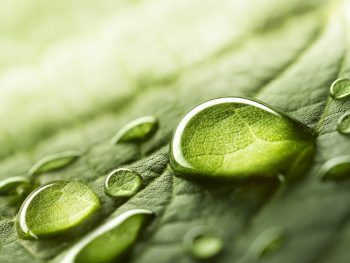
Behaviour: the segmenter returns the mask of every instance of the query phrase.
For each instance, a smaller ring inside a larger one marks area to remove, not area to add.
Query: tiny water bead
[[[133,246],[140,234],[151,220],[155,217],[153,211],[142,209],[134,209],[125,212],[110,220],[88,234],[71,248],[61,259],[59,262],[64,263],[96,263],[119,262],[124,262],[122,258],[129,249]]]
[[[243,178],[254,176],[274,176],[291,173],[296,169],[302,169],[302,164],[298,165],[302,156],[310,156],[314,148],[314,137],[309,128],[281,112],[259,102],[250,99],[230,97],[215,99],[201,104],[188,113],[182,120],[176,129],[171,144],[170,159],[171,165],[177,174],[183,175],[195,178]]]
[[[17,193],[25,189],[29,189],[30,187],[30,179],[22,176],[13,176],[15,177],[11,177],[3,179],[0,182],[0,196],[7,195],[9,195]]]
[[[80,157],[82,153],[78,151],[67,151],[63,152],[51,155],[44,158],[39,161],[30,169],[29,174],[32,175],[38,175],[47,172],[49,172],[64,168],[75,161]]]
[[[265,231],[258,236],[254,241],[246,253],[237,263],[251,263],[258,262],[260,258],[261,258],[265,255],[269,254],[281,248],[284,242],[286,237],[285,232],[282,228],[278,227],[274,227]]]
[[[220,237],[209,231],[201,227],[197,227],[190,230],[185,236],[183,242],[184,249],[189,253],[196,259],[208,259],[213,257],[221,252],[223,248],[223,241]]]
[[[345,155],[343,156],[339,156],[329,160],[323,164],[321,168],[320,169],[318,176],[321,180],[326,181],[337,181],[348,179],[350,179],[350,155]]]
[[[332,84],[330,88],[330,92],[331,96],[335,99],[341,99],[346,98],[350,96],[350,79],[346,78],[340,78],[335,81]]]
[[[346,113],[340,118],[338,122],[337,127],[338,132],[345,135],[350,134],[350,113]]]
[[[53,236],[66,233],[82,225],[98,211],[100,207],[100,201],[98,197],[90,187],[78,182],[54,181],[35,190],[29,195],[23,203],[17,216],[17,230],[20,236],[24,238],[36,238]]]
[[[124,168],[120,168],[110,173],[107,177],[105,181],[105,192],[110,196],[117,198],[127,198],[132,196],[137,193],[142,186],[143,180],[141,176],[135,171],[130,169]]]
[[[152,116],[145,116],[134,120],[129,123],[122,128],[113,138],[111,142],[114,144],[127,142],[134,143],[140,143],[144,142],[153,136],[157,130],[159,125],[158,126],[158,121],[156,117]]]

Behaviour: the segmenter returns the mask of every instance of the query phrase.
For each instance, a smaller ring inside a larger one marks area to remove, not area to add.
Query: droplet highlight
[[[77,243],[58,261],[64,263],[96,263],[119,262],[124,262],[123,257],[127,252],[135,243],[141,233],[154,217],[154,213],[152,211],[143,209],[134,209],[123,213],[108,221],[85,236]]]
[[[318,176],[322,181],[339,181],[343,180],[350,179],[350,157],[349,155],[345,155],[343,156],[339,156],[329,160],[324,163],[320,169]]]
[[[63,168],[71,164],[75,161],[80,157],[82,153],[78,151],[67,151],[63,152],[51,155],[44,158],[39,161],[30,169],[29,174],[32,175],[37,175],[42,174],[48,172],[55,171]]]
[[[212,258],[217,255],[222,251],[223,247],[223,240],[217,235],[201,227],[197,227],[190,230],[185,236],[183,242],[184,249],[192,256],[197,259],[208,259]]]
[[[230,97],[215,99],[204,103],[196,107],[185,116],[176,129],[171,143],[170,158],[171,165],[176,174],[196,178],[210,178],[233,179],[261,176],[265,177],[292,174],[303,169],[306,162],[299,160],[311,157],[314,149],[314,136],[309,128],[280,111],[261,103],[250,99]]]
[[[152,116],[145,116],[134,120],[129,123],[122,128],[114,137],[111,142],[114,144],[121,143],[129,143],[127,142],[134,143],[141,143],[146,141],[152,137],[156,132],[158,128],[158,120],[156,117]]]
[[[29,178],[28,178],[21,176],[13,176],[15,177],[10,177],[0,180],[0,196],[4,196],[8,195],[17,194],[25,189],[29,189],[31,184]]]
[[[106,177],[105,184],[105,192],[110,196],[116,198],[127,198],[132,196],[138,192],[142,186],[143,180],[139,173],[133,170],[125,168],[121,168],[112,172]]]
[[[346,78],[339,78],[333,82],[330,88],[330,95],[335,99],[342,99],[346,98],[350,96],[350,79]]]
[[[90,187],[78,182],[56,181],[40,187],[32,192],[23,203],[17,216],[17,230],[21,238],[41,238],[59,235],[67,233],[81,226],[99,210],[100,206],[100,201],[98,197]]]
[[[259,259],[268,254],[272,253],[276,251],[282,247],[286,237],[285,233],[282,228],[278,227],[274,227],[265,231],[259,235],[249,248],[245,255],[237,263],[250,263],[259,262]]]
[[[337,129],[339,133],[346,135],[350,134],[350,113],[346,113],[341,117],[340,118],[337,125]]]

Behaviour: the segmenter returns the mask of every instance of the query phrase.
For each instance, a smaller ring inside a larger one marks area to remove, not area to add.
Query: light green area
[[[158,128],[158,120],[153,116],[144,116],[146,117],[141,117],[130,122],[120,129],[117,134],[113,137],[112,142],[113,144],[127,142],[135,143],[139,143],[147,141],[150,137],[152,137],[157,130]]]
[[[331,96],[335,99],[342,99],[346,98],[350,96],[350,79],[346,78],[340,78],[333,82],[330,88],[330,92]]]
[[[336,181],[350,179],[350,157],[349,155],[345,155],[343,156],[338,156],[325,162],[321,168],[320,167],[319,175],[318,175],[321,180],[328,181]]]
[[[19,234],[25,238],[38,238],[58,235],[66,233],[84,223],[88,219],[96,213],[100,207],[100,201],[97,195],[87,186],[77,182],[55,181],[39,188],[33,191],[26,199],[23,203],[17,217],[17,229]]]
[[[106,194],[116,198],[126,198],[130,197],[134,195],[139,191],[142,186],[143,181],[141,176],[137,172],[130,169],[121,168],[114,171],[107,176],[105,182],[105,190]]]
[[[102,222],[131,209],[140,208],[154,211],[158,216],[137,241],[128,254],[128,261],[135,263],[197,262],[181,247],[183,239],[188,230],[197,225],[207,225],[222,237],[224,248],[215,260],[219,263],[237,262],[247,251],[261,233],[276,226],[280,226],[287,231],[287,242],[279,249],[262,257],[259,262],[266,263],[349,262],[350,227],[349,222],[350,195],[348,182],[326,183],[317,179],[318,170],[327,160],[349,154],[350,141],[336,130],[339,118],[350,110],[347,100],[334,100],[329,97],[329,88],[334,80],[349,77],[350,59],[348,50],[349,12],[348,1],[296,0],[229,0],[220,2],[211,0],[196,1],[192,0],[164,1],[159,0],[74,2],[64,0],[54,4],[46,1],[19,0],[2,2],[1,44],[0,103],[0,179],[26,175],[34,163],[43,157],[70,149],[79,149],[85,153],[78,162],[54,173],[42,174],[42,181],[49,182],[56,179],[80,181],[90,186],[100,196],[101,208],[92,227],[98,227]],[[250,180],[246,182],[204,183],[173,176],[171,171],[167,170],[169,142],[176,126],[193,107],[211,99],[230,96],[252,97],[282,110],[302,123],[316,130],[316,155],[313,162],[308,162],[309,172],[299,172],[300,179],[291,184],[287,180],[283,185],[276,180]],[[11,196],[0,197],[0,262],[17,263],[40,263],[60,259],[72,245],[94,230],[77,231],[72,239],[62,241],[58,238],[25,240],[19,238],[13,223],[18,209]],[[124,204],[106,196],[103,189],[106,174],[119,167],[127,167],[143,175],[144,187]],[[111,144],[110,140],[124,125],[140,116],[157,116],[160,126],[153,138],[142,145],[145,155],[141,160],[138,148],[132,144]],[[6,31],[4,25],[13,27]],[[13,8],[4,8],[5,3]]]
[[[171,163],[175,172],[197,178],[204,176],[211,178],[245,178],[253,176],[276,176],[280,173],[287,174],[290,168],[294,166],[296,161],[306,152],[312,152],[314,141],[309,129],[286,115],[260,103],[249,99],[229,97],[212,100],[198,106],[189,112],[182,120],[176,129],[171,144]]]
[[[144,231],[144,227],[154,216],[152,212],[148,210],[134,209],[135,210],[130,210],[106,222],[84,237],[77,243],[73,247],[69,249],[67,253],[59,262],[64,263],[94,263],[125,262],[124,255],[135,243],[141,232]]]
[[[342,116],[341,117],[338,122],[337,126],[337,130],[342,134],[350,134],[350,114],[348,113],[347,113]]]
[[[15,176],[13,177],[9,177],[4,179],[0,181],[0,195],[8,195],[16,193],[17,188],[18,189],[25,188],[29,188],[30,186],[30,181],[28,178],[19,176]]]
[[[67,151],[55,154],[45,157],[39,161],[29,170],[29,174],[32,175],[36,175],[61,169],[67,166],[75,161],[80,157],[82,153],[77,151]]]

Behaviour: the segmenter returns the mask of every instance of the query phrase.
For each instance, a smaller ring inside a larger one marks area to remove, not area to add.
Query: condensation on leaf
[[[147,140],[153,136],[157,130],[158,128],[158,120],[156,117],[152,116],[145,116],[134,120],[127,124],[123,127],[121,129],[113,138],[111,142],[114,144],[126,142],[135,143],[141,143]]]
[[[67,233],[87,222],[100,208],[100,201],[98,197],[90,187],[78,182],[54,181],[35,190],[29,195],[23,203],[17,216],[17,229],[20,237],[27,238],[37,238],[53,236]]]
[[[58,170],[63,168],[67,166],[75,161],[80,157],[82,153],[78,151],[67,151],[55,154],[45,157],[39,161],[30,169],[29,174],[34,175],[38,175],[47,172]]]
[[[330,92],[331,96],[335,99],[342,99],[346,98],[350,96],[350,79],[346,78],[339,78],[333,82],[330,88]]]
[[[31,183],[30,182],[29,178],[21,176],[15,176],[13,177],[9,177],[1,180],[0,183],[0,196],[5,195],[9,195],[17,192],[15,191],[20,188],[22,189],[27,188],[25,189],[29,189]]]
[[[347,113],[340,117],[340,118],[338,122],[337,127],[338,132],[345,135],[350,134],[350,113]]]
[[[141,232],[142,232],[149,221],[154,217],[154,213],[151,211],[143,209],[133,209],[119,215],[103,224],[88,234],[74,245],[68,251],[59,261],[61,263],[96,263],[119,262],[124,262],[122,259],[126,252],[133,246]]]
[[[329,160],[324,163],[320,169],[318,176],[321,180],[326,181],[334,181],[341,180],[350,179],[350,155],[345,155],[343,156],[339,156]]]
[[[178,174],[199,178],[245,178],[253,176],[274,176],[291,173],[295,169],[300,169],[303,164],[300,160],[300,156],[310,156],[304,153],[312,153],[314,146],[314,138],[309,128],[281,112],[261,103],[250,99],[229,97],[216,99],[201,104],[188,113],[179,124],[174,134],[171,145],[171,165]]]

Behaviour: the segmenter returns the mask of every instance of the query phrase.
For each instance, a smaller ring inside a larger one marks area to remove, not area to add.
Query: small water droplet
[[[72,163],[80,157],[82,153],[77,151],[66,151],[64,152],[63,152],[51,155],[44,158],[39,161],[30,169],[29,174],[32,175],[38,175],[47,172],[49,172],[61,169],[67,166]]]
[[[349,155],[345,155],[343,156],[339,156],[329,160],[323,164],[321,168],[320,169],[318,176],[321,180],[325,181],[329,181],[333,180],[333,181],[349,179],[350,177],[350,157]]]
[[[350,113],[347,113],[340,117],[339,121],[337,125],[337,128],[338,132],[345,135],[350,134]]]
[[[154,216],[152,211],[141,209],[134,209],[123,213],[103,224],[85,236],[77,243],[58,261],[64,263],[97,263],[118,262],[125,253],[133,246],[141,232]]]
[[[304,169],[307,162],[300,161],[301,155],[304,158],[312,156],[314,145],[314,137],[309,128],[281,112],[254,100],[233,97],[215,99],[201,104],[188,113],[179,124],[174,134],[171,145],[170,158],[171,165],[176,174],[200,178],[243,178],[261,176],[276,176],[280,174],[288,175]]]
[[[350,96],[350,79],[346,78],[339,78],[333,82],[330,88],[330,92],[331,96],[335,99],[341,99],[346,98]]]
[[[17,230],[20,236],[24,238],[36,238],[52,236],[67,233],[85,223],[87,219],[91,218],[100,207],[100,201],[98,197],[91,188],[81,183],[76,182],[58,181],[54,181],[35,190],[29,195],[23,203],[17,216]]]
[[[141,176],[135,171],[130,169],[124,168],[120,168],[110,173],[106,178],[105,183],[105,193],[113,197],[120,198],[127,198],[132,196],[137,193],[142,186],[143,180]]]
[[[150,138],[154,135],[158,128],[158,119],[153,116],[144,116],[146,117],[141,117],[132,121],[123,127],[114,137],[111,142],[114,144],[126,142],[135,143],[140,143],[144,142]]]
[[[221,252],[223,248],[223,240],[219,236],[208,230],[202,227],[196,227],[187,232],[185,236],[183,242],[184,249],[189,253],[196,259],[207,259],[211,258],[215,256]]]
[[[30,187],[30,179],[22,176],[15,176],[13,177],[6,178],[0,181],[0,196],[3,195],[21,194],[19,193],[23,190],[31,188]]]
[[[281,248],[284,242],[285,238],[285,233],[282,228],[278,227],[274,227],[261,233],[252,244],[246,253],[237,263],[251,263],[258,262],[260,258],[267,254],[271,253]]]

